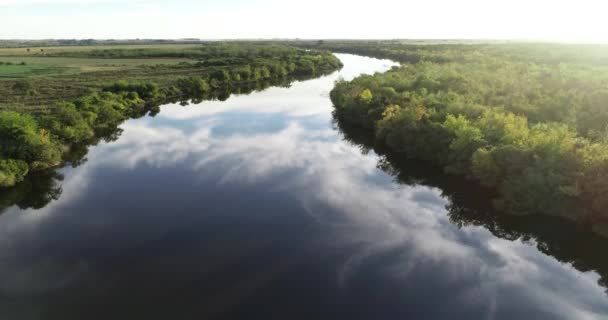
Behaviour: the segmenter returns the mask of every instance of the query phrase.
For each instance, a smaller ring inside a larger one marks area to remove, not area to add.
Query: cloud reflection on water
[[[176,105],[165,106],[157,117],[129,121],[122,126],[124,133],[118,141],[93,148],[89,156],[91,160],[80,168],[65,170],[64,195],[60,200],[38,211],[19,212],[15,209],[0,217],[0,293],[11,296],[51,293],[68,284],[97,276],[94,263],[84,257],[73,259],[49,256],[36,249],[36,241],[47,241],[56,226],[80,219],[92,219],[76,223],[84,246],[104,246],[99,232],[105,228],[135,227],[151,229],[144,235],[166,232],[170,226],[139,224],[124,215],[90,214],[80,217],[69,209],[75,204],[89,196],[92,184],[101,183],[99,175],[128,176],[133,170],[170,171],[177,168],[185,172],[185,176],[219,194],[221,190],[267,188],[279,197],[292,198],[309,217],[322,229],[327,241],[316,245],[319,252],[332,250],[351,252],[335,265],[335,283],[345,292],[377,286],[409,305],[406,301],[433,303],[447,315],[483,311],[488,320],[526,315],[539,318],[597,319],[608,314],[608,305],[602,288],[597,285],[598,275],[592,272],[584,273],[541,253],[533,246],[520,240],[510,241],[498,238],[482,227],[469,226],[461,229],[451,224],[446,213],[447,200],[441,196],[441,190],[422,186],[396,185],[390,176],[376,168],[379,157],[372,153],[363,156],[358,147],[347,143],[331,124],[331,108],[326,93],[337,76],[293,84],[291,89],[275,88],[247,96],[234,97],[225,102],[208,102],[184,108]],[[270,118],[260,118],[261,123],[251,123],[252,131],[243,133],[238,130],[222,130],[243,112],[273,114]],[[25,257],[19,253],[20,244],[25,244],[25,250],[42,255]],[[167,217],[151,216],[151,221],[165,221]],[[136,239],[125,236],[123,244]],[[285,210],[285,219],[289,219],[290,210]]]

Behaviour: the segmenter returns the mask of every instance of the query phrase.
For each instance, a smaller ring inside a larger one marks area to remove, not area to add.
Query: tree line
[[[363,153],[373,152],[379,155],[377,167],[393,177],[396,183],[411,186],[425,186],[439,189],[442,196],[450,200],[445,209],[451,223],[460,228],[471,226],[481,226],[497,237],[513,241],[518,240],[526,242],[545,254],[553,257],[563,263],[568,263],[581,272],[595,271],[601,276],[597,284],[608,289],[608,260],[603,253],[603,248],[608,245],[608,237],[592,233],[564,219],[543,215],[520,215],[498,214],[493,207],[492,200],[494,193],[471,180],[464,179],[456,175],[447,175],[437,166],[427,161],[406,158],[400,153],[393,151],[380,141],[376,140],[372,132],[359,126],[350,126],[342,120],[336,124],[344,135],[345,140],[360,148]]]

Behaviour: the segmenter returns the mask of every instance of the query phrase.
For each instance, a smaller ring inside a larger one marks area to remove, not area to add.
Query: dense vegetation
[[[608,45],[569,45],[545,43],[478,42],[464,41],[407,41],[397,40],[393,41],[321,41],[317,42],[305,41],[297,42],[293,44],[304,48],[372,56],[378,58],[389,59],[403,63],[415,64],[423,61],[437,63],[473,63],[482,61],[492,61],[498,63],[502,61],[525,62],[545,65],[574,64],[590,66],[608,66]]]
[[[331,94],[338,120],[373,130],[376,137],[391,149],[412,158],[425,160],[441,166],[449,173],[466,176],[498,191],[494,204],[500,210],[519,214],[540,213],[563,216],[595,224],[608,221],[608,86],[607,49],[602,47],[585,48],[576,46],[540,45],[450,45],[424,46],[393,44],[375,49],[379,56],[392,58],[411,63],[382,74],[360,77],[351,82],[339,82]],[[366,45],[356,45],[347,50],[346,44],[339,44],[347,52],[369,52]]]
[[[592,233],[564,219],[543,215],[519,215],[497,214],[491,200],[493,193],[473,181],[462,178],[456,175],[446,175],[441,169],[427,161],[406,158],[401,154],[390,149],[381,141],[375,139],[373,132],[357,126],[350,126],[344,122],[337,122],[347,141],[358,147],[365,153],[372,151],[379,155],[377,167],[393,177],[396,183],[412,186],[423,186],[436,188],[441,191],[442,196],[450,200],[446,210],[451,223],[462,228],[469,226],[482,226],[497,237],[513,241],[521,240],[564,263],[568,263],[582,272],[596,271],[600,276],[598,283],[608,289],[608,257],[603,254],[603,248],[608,245],[608,237]]]
[[[341,66],[341,62],[329,52],[306,51],[285,46],[271,45],[228,45],[218,44],[197,51],[206,52],[203,60],[184,64],[191,70],[198,71],[185,76],[180,72],[178,77],[169,74],[159,83],[152,81],[135,81],[127,74],[124,80],[115,79],[111,83],[96,82],[84,95],[74,98],[62,95],[63,91],[54,91],[53,97],[43,96],[42,100],[53,103],[43,108],[32,109],[18,108],[14,111],[0,111],[0,187],[13,186],[24,179],[28,172],[41,170],[54,166],[71,157],[75,150],[82,151],[79,146],[94,143],[101,137],[111,137],[121,122],[129,118],[142,116],[148,112],[156,112],[160,104],[175,101],[218,99],[226,98],[232,92],[241,92],[273,84],[281,84],[295,77],[308,77],[336,70]],[[9,84],[11,89],[28,94],[39,89],[33,87],[29,80],[0,81],[0,86]],[[43,79],[50,86],[67,87],[70,82],[62,82],[65,77],[48,77]],[[132,52],[121,48],[120,53],[144,59],[148,54],[137,49]],[[4,99],[18,99],[20,95],[7,95]],[[72,79],[79,79],[81,75],[74,75]]]

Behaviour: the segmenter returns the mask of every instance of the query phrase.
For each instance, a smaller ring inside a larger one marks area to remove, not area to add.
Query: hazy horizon
[[[301,38],[297,37],[291,38],[281,38],[277,37],[271,38],[201,38],[187,37],[165,38],[104,38],[85,37],[81,38],[0,38],[0,41],[29,41],[33,42],[40,41],[70,41],[72,40],[81,41],[89,40],[100,41],[168,41],[185,42],[190,41],[194,42],[215,41],[317,41],[321,40],[328,41],[392,41],[417,42],[435,42],[455,43],[460,42],[483,43],[532,43],[579,44],[604,44],[608,45],[608,40],[591,41],[536,39],[514,39],[470,38]]]
[[[371,39],[452,40],[485,40],[608,43],[608,22],[602,17],[606,4],[590,0],[570,1],[530,1],[517,0],[507,3],[496,1],[468,0],[461,1],[433,0],[424,2],[380,0],[373,3],[340,0],[331,2],[316,0],[297,2],[270,0],[246,1],[242,0],[210,1],[179,0],[175,1],[149,0],[136,0],[126,3],[116,0],[0,0],[0,39],[16,39],[25,40],[48,39],[177,39],[193,38],[211,40],[260,39]]]

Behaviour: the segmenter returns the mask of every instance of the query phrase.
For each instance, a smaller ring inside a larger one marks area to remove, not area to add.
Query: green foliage
[[[484,148],[479,148],[473,155],[471,159],[471,169],[473,176],[479,180],[483,185],[489,187],[496,186],[499,180],[502,176],[502,169],[497,163],[493,156],[492,151]]]
[[[49,115],[43,116],[39,120],[42,126],[46,128],[60,140],[64,143],[77,142],[92,138],[94,134],[92,127],[97,116],[94,112],[79,111],[73,103],[63,102],[65,103],[60,103],[53,109]]]
[[[102,89],[105,91],[115,93],[126,92],[130,92],[137,93],[138,97],[148,101],[158,99],[162,96],[159,86],[153,83],[147,82],[130,82],[125,80],[121,80],[116,82],[109,86]]]
[[[469,165],[472,155],[480,148],[486,145],[486,143],[482,131],[471,123],[468,119],[461,115],[456,117],[452,115],[449,115],[443,125],[444,129],[453,137],[449,146],[450,150],[449,157],[449,164],[445,167],[448,172],[460,174],[469,174]]]
[[[15,185],[17,183],[22,181],[29,170],[29,167],[27,163],[23,161],[17,160],[7,159],[9,160],[0,160],[0,187],[6,187]]]
[[[476,126],[479,127],[488,143],[492,145],[506,144],[523,145],[529,135],[528,120],[524,117],[517,116],[512,113],[506,113],[493,109],[484,113],[477,121]]]
[[[586,146],[579,151],[583,162],[584,170],[582,175],[579,179],[580,193],[586,203],[594,215],[601,217],[605,222],[608,217],[608,197],[606,196],[608,193],[608,146],[604,143],[595,143]]]
[[[55,164],[59,162],[61,157],[60,147],[52,141],[49,132],[45,129],[39,128],[38,124],[35,119],[31,116],[14,112],[0,112],[0,157],[3,159],[15,159],[24,161],[34,168],[44,168]]]
[[[364,89],[359,95],[359,98],[362,103],[367,104],[371,103],[371,102],[373,98],[372,92],[368,89]]]
[[[72,97],[64,91],[52,91],[50,87],[57,85],[63,89],[72,87],[64,78],[46,79],[43,87],[36,87],[38,82],[31,79],[1,82],[0,86],[10,84],[11,94],[6,98],[19,99],[40,89],[43,93],[37,97],[40,101],[56,101],[53,106],[34,113],[7,111],[0,111],[0,187],[12,186],[21,181],[27,172],[52,167],[64,160],[78,162],[77,154],[84,156],[87,144],[94,144],[101,137],[113,141],[120,132],[117,126],[126,119],[157,112],[159,105],[167,102],[192,100],[198,102],[204,99],[227,99],[231,92],[248,92],[257,88],[267,87],[271,83],[283,83],[295,76],[309,77],[321,73],[333,71],[342,66],[340,61],[329,52],[307,51],[283,45],[231,44],[211,44],[190,49],[118,49],[79,51],[61,51],[50,55],[115,58],[135,57],[140,58],[181,56],[185,57],[208,58],[197,67],[185,62],[172,71],[184,69],[186,76],[173,77],[162,70],[166,82],[125,79],[101,84],[98,80],[82,94]],[[86,78],[85,74],[77,77]]]
[[[494,43],[490,42],[482,43],[468,43],[464,41],[449,43],[442,41],[431,43],[423,41],[416,43],[405,41],[389,41],[327,41],[320,43],[311,41],[295,43],[299,46],[311,49],[357,54],[395,60],[403,63],[414,64],[421,62],[444,63],[452,62],[459,63],[475,63],[481,61],[491,61],[499,63],[506,61],[514,61],[527,62],[546,65],[558,65],[566,63],[581,64],[592,66],[608,66],[608,46],[603,45],[581,44],[527,43]]]
[[[608,90],[608,60],[597,55],[593,64],[576,56],[577,52],[566,46],[481,45],[477,46],[449,45],[424,46],[402,45],[368,45],[325,42],[323,46],[337,46],[348,52],[369,54],[378,57],[387,57],[411,64],[372,76],[362,76],[350,82],[338,82],[330,95],[335,107],[337,119],[348,124],[373,129],[378,139],[391,149],[412,158],[421,159],[443,166],[447,172],[473,178],[485,186],[496,189],[500,195],[493,203],[502,210],[519,214],[540,213],[565,216],[581,220],[602,220],[608,223],[608,130]]]
[[[191,77],[187,78],[182,78],[177,80],[176,87],[182,94],[192,97],[201,97],[210,92],[211,88],[208,82],[204,79],[197,77]]]

